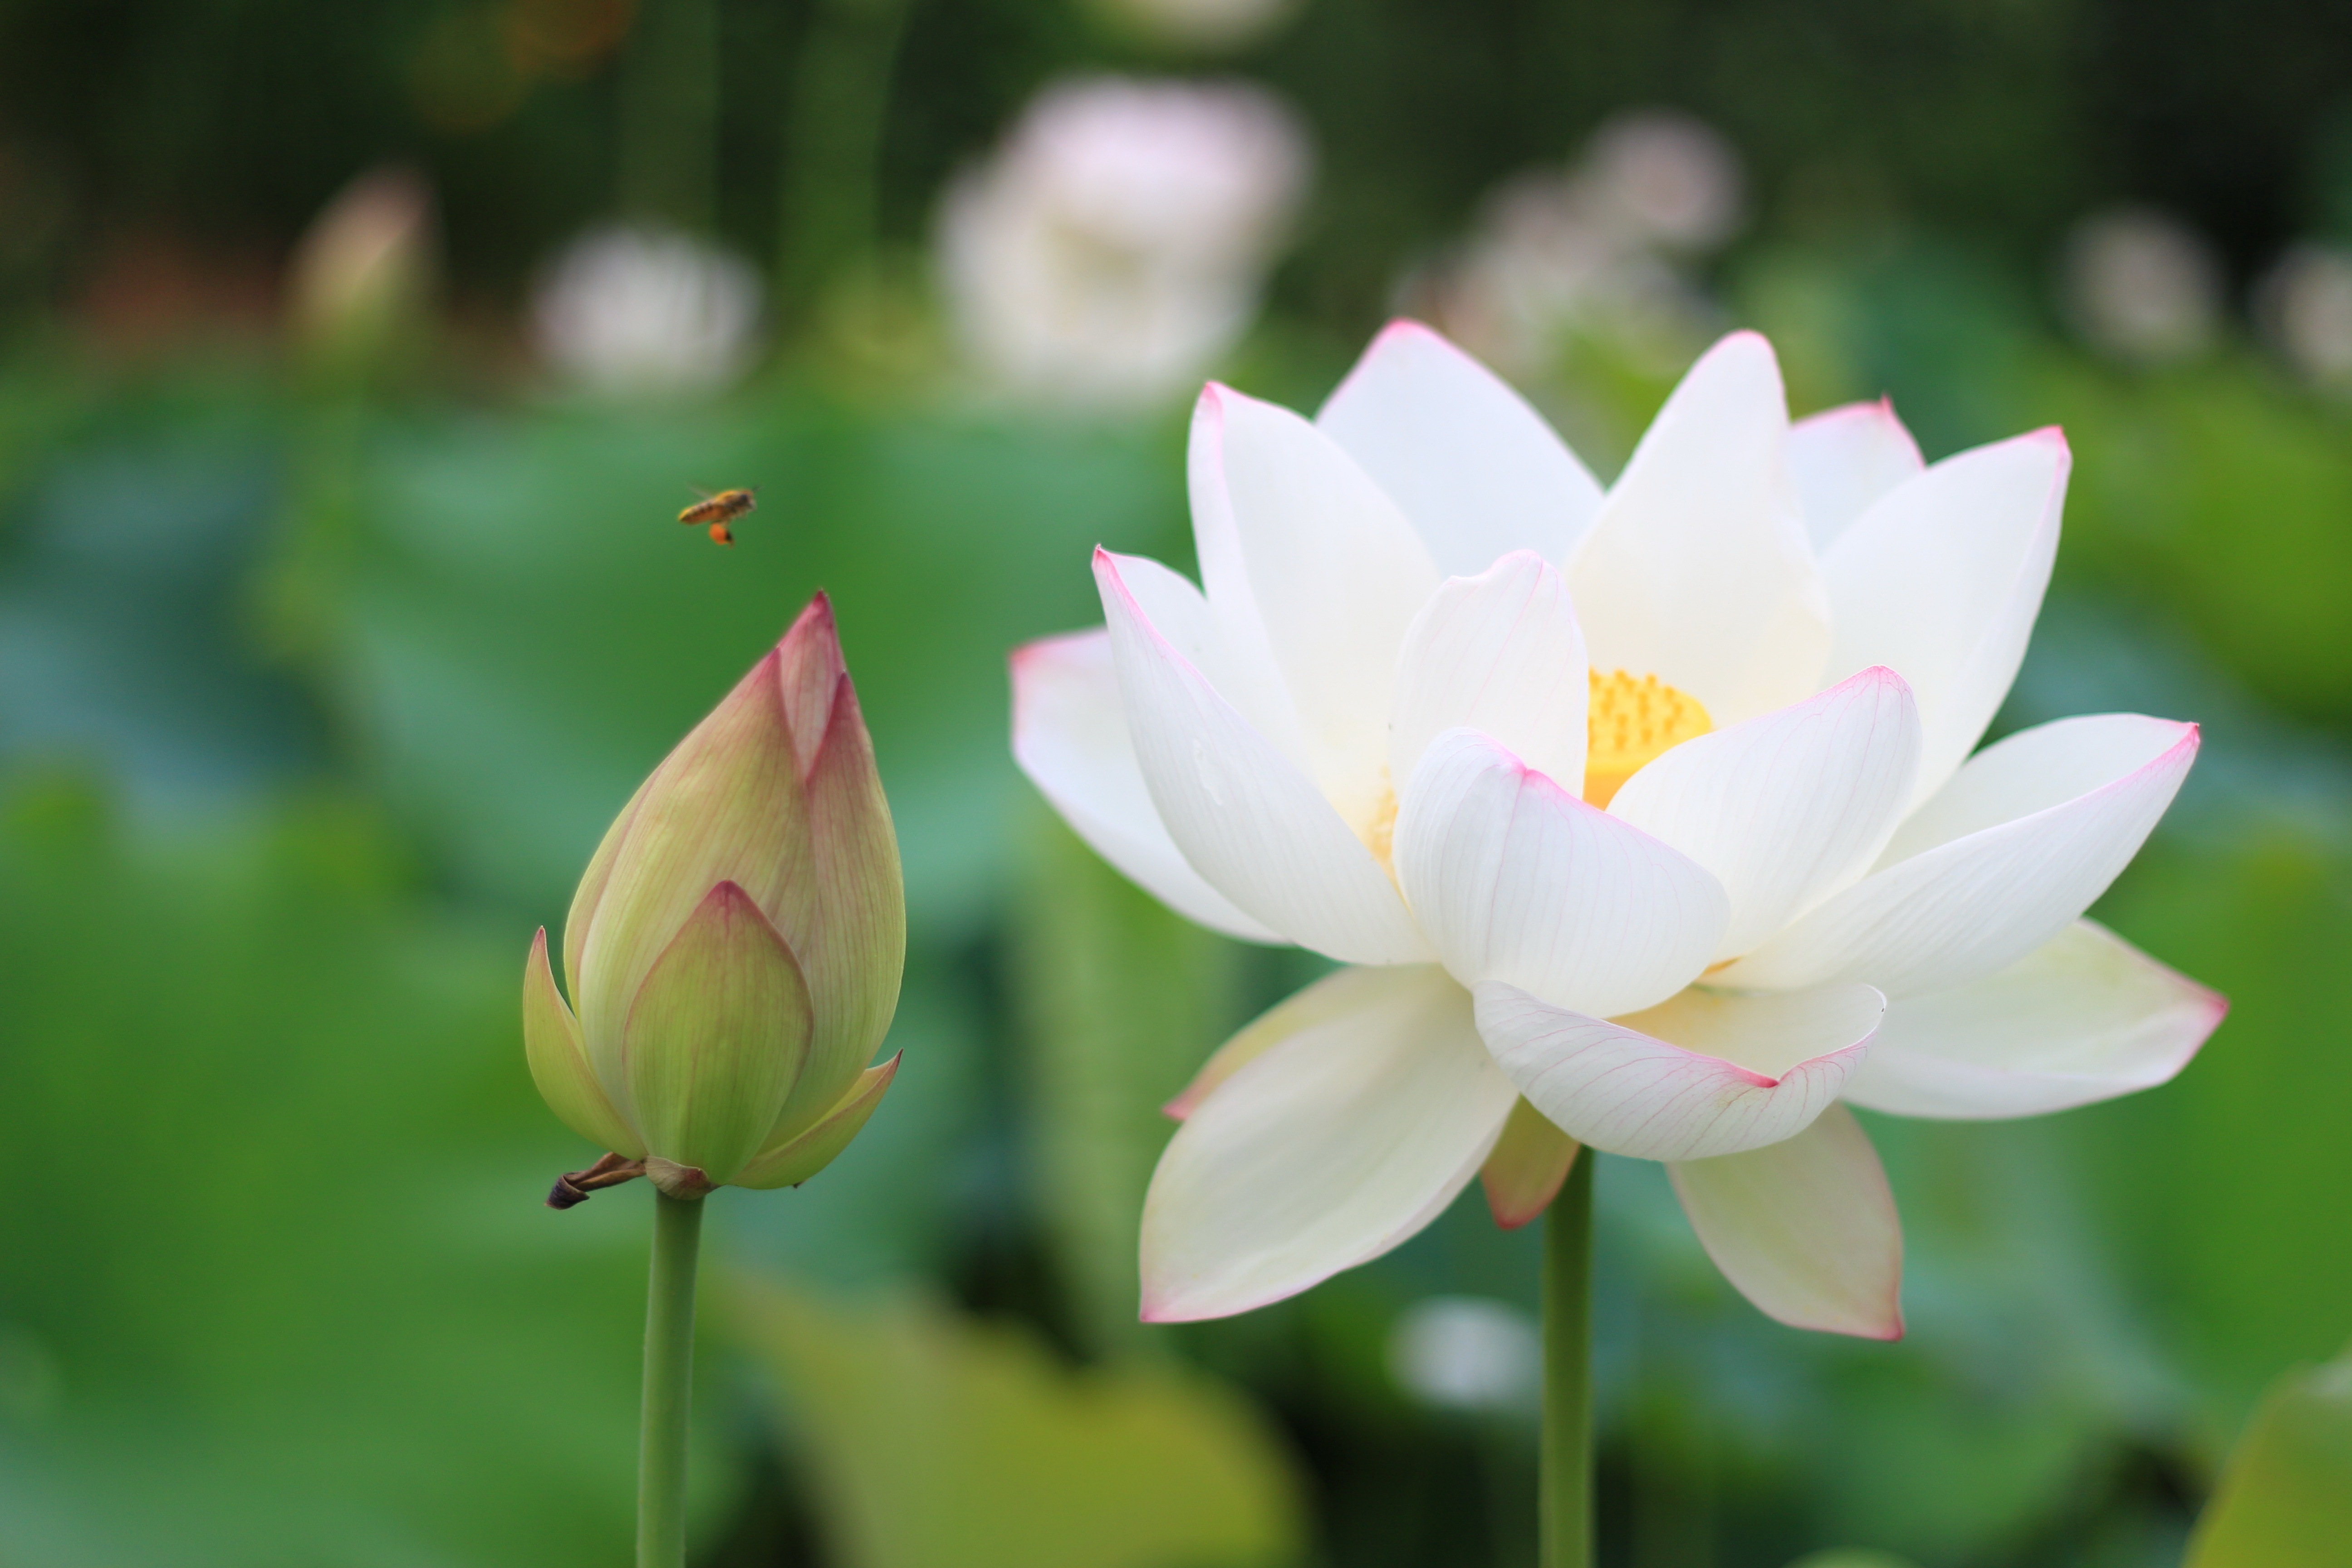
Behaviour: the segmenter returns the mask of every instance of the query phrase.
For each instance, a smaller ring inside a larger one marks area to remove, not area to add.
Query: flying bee
[[[707,524],[710,539],[719,545],[732,545],[735,540],[729,523],[752,510],[756,505],[756,489],[731,489],[714,494],[703,494],[701,499],[683,509],[677,515],[677,522],[687,525]]]

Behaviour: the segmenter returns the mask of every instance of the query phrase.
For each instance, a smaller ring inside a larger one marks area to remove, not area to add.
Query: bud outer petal
[[[630,1009],[621,1047],[630,1097],[651,1155],[702,1172],[709,1185],[724,1184],[762,1146],[805,1062],[812,1025],[811,1002],[799,966],[788,946],[743,888],[725,880],[710,889],[651,967]]]
[[[812,1126],[832,1111],[883,1043],[896,1007],[905,953],[904,889],[894,826],[856,692],[845,669],[836,676],[803,779],[810,862],[807,879],[783,889],[774,917],[800,959],[817,1007],[816,1029],[807,1069],[767,1141],[772,1145]],[[838,667],[828,619],[824,627],[825,648]],[[797,626],[783,648],[792,654],[803,628]],[[789,660],[784,677],[787,691],[794,685]],[[817,717],[804,703],[798,718]]]
[[[536,1088],[560,1120],[593,1144],[635,1160],[646,1154],[644,1145],[589,1069],[577,1022],[556,985],[548,960],[546,932],[542,926],[536,934],[527,961],[523,997],[523,1020],[527,1059]]]
[[[564,976],[573,996],[580,997],[583,988],[583,954],[593,921],[609,880],[617,853],[654,779],[650,776],[642,781],[608,828],[582,877],[565,920],[563,947]]]
[[[580,948],[578,1012],[591,1060],[606,1079],[621,1078],[620,1044],[631,1010],[654,965],[718,883],[732,882],[772,918],[782,893],[808,876],[807,826],[793,753],[777,692],[779,655],[772,649],[657,767],[611,834],[582,885],[580,899],[587,900],[601,860],[603,875]],[[798,936],[789,922],[772,921],[787,932]]]
[[[848,1094],[814,1123],[790,1139],[764,1150],[734,1176],[731,1185],[767,1190],[803,1183],[822,1170],[841,1153],[862,1129],[894,1079],[904,1052],[862,1072]]]

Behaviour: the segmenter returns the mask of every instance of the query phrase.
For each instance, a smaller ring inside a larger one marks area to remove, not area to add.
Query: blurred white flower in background
[[[1528,1414],[1540,1408],[1541,1345],[1538,1327],[1529,1314],[1503,1301],[1474,1297],[1438,1297],[1423,1300],[1400,1316],[1391,1331],[1388,1349],[1389,1368],[1399,1385],[1422,1402],[1439,1408],[1475,1413]]]
[[[2205,240],[2176,219],[2151,209],[2126,206],[2095,215],[2079,222],[2066,243],[2063,265],[2063,304],[2075,330],[2095,347],[2126,362],[2148,365],[2176,363],[2203,353],[2215,340],[2221,312],[2221,267]]]
[[[1032,398],[1072,404],[1144,404],[1185,394],[1243,337],[1257,312],[1264,280],[1307,184],[1311,158],[1299,122],[1267,92],[1240,84],[1185,84],[1098,77],[1065,81],[1041,93],[989,162],[953,181],[944,198],[940,228],[940,268],[958,332],[975,364],[998,385]]]
[[[1092,9],[1114,24],[1155,40],[1193,49],[1216,50],[1234,49],[1264,37],[1300,9],[1300,0],[1092,0]]]
[[[1746,206],[1738,158],[1727,142],[1706,123],[1675,111],[1645,109],[1606,121],[1570,166],[1522,173],[1489,195],[1471,238],[1454,258],[1421,285],[1429,297],[1423,304],[1450,334],[1484,359],[1523,375],[1540,375],[1572,336],[1600,338],[1662,373],[1680,369],[1718,328],[1717,312],[1687,273],[1687,265],[1738,233]]]
[[[1604,124],[1593,136],[1576,176],[1604,222],[1626,238],[1675,250],[1704,250],[1721,245],[1737,232],[1744,216],[1744,191],[1738,159],[1728,143],[1710,127],[1689,116],[1667,110],[1643,110],[1622,115]]]
[[[2352,252],[2316,244],[2303,244],[2290,250],[2261,284],[2255,297],[2256,315],[2272,342],[2299,374],[2315,384],[2340,391],[2352,391]]]
[[[601,393],[646,395],[680,395],[716,389],[736,381],[752,363],[761,312],[761,282],[751,266],[717,247],[679,233],[615,226],[592,232],[570,245],[548,268],[533,296],[532,321],[536,343],[545,360],[570,379]]]
[[[383,349],[389,337],[422,314],[434,278],[434,205],[431,188],[415,171],[394,166],[363,174],[346,185],[314,219],[289,257],[286,293],[289,321],[298,342],[314,353],[366,354]]]

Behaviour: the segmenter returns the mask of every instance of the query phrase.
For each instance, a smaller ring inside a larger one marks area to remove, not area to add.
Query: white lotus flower
[[[1093,77],[1059,81],[1039,94],[992,159],[957,177],[942,198],[939,263],[958,331],[976,365],[998,385],[1034,400],[1084,405],[1139,405],[1183,395],[1243,337],[1256,315],[1260,289],[1306,184],[1310,159],[1303,129],[1278,99],[1248,85]]]
[[[756,354],[761,291],[757,274],[739,258],[688,236],[658,230],[615,227],[590,232],[562,251],[533,292],[532,315],[536,342],[544,357],[572,380],[601,394],[638,396],[681,396],[718,390],[740,380]]]
[[[2195,726],[2124,713],[2059,721],[1970,754],[2018,669],[2053,559],[2069,453],[2048,429],[1927,465],[1886,405],[1854,405],[1790,426],[1773,353],[1753,333],[1725,338],[1693,367],[1607,491],[1511,390],[1425,327],[1386,331],[1313,422],[1213,384],[1193,423],[1190,483],[1204,590],[1153,562],[1097,552],[1108,628],[1034,643],[1014,654],[1014,750],[1026,773],[1100,854],[1184,915],[1239,937],[1300,943],[1348,964],[1236,1036],[1171,1109],[1187,1118],[1160,1163],[1142,1222],[1144,1316],[1156,1321],[1226,1315],[1277,1300],[1396,1246],[1444,1209],[1483,1166],[1498,1220],[1523,1223],[1549,1202],[1578,1145],[1665,1162],[1698,1237],[1727,1276],[1766,1312],[1796,1325],[1886,1338],[1899,1334],[1900,1226],[1874,1151],[1841,1103],[1949,1119],[2028,1116],[2168,1080],[2218,1024],[2223,1002],[2080,918],[2151,831],[2196,753]]]

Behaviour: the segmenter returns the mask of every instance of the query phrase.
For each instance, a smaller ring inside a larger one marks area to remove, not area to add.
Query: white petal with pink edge
[[[1667,1172],[1701,1244],[1728,1280],[1765,1314],[1794,1327],[1892,1342],[1905,1331],[1899,1299],[1903,1248],[1899,1217],[1882,1166],[1864,1131],[1843,1107],[1832,1107],[1798,1137],[1748,1153],[1670,1164]]]
[[[1866,1109],[1925,1118],[1990,1119],[2035,1115],[2069,1109],[2162,1084],[2184,1068],[2227,1013],[2225,999],[2166,967],[2093,922],[2082,920],[2008,969],[1969,984],[1899,1001],[1891,1006],[1871,1054],[1846,1086],[1845,1099]]]
[[[1831,646],[1828,604],[1783,453],[1789,428],[1780,373],[1769,343],[1750,331],[1721,340],[1695,364],[1650,426],[1567,572],[1595,668],[1653,675],[1697,699],[1718,724],[1738,721],[1797,701],[1815,691]]]
[[[1282,939],[1218,894],[1183,858],[1153,806],[1129,738],[1107,629],[1034,641],[1014,652],[1011,663],[1013,695],[1013,752],[1017,763],[1080,837],[1121,873],[1189,920],[1243,940],[1276,942]]]
[[[1489,982],[1474,987],[1478,1027],[1506,1073],[1539,1111],[1580,1142],[1610,1152],[1656,1160],[1705,1159],[1761,1147],[1796,1135],[1833,1102],[1867,1048],[1886,1005],[1877,992],[1864,985],[1840,985],[1780,994],[1729,994],[1694,986],[1656,1007],[1610,1020],[1558,1008],[1510,985]]]
[[[1834,614],[1835,639],[1825,673],[1833,679],[1876,664],[1894,668],[1911,684],[1920,707],[1924,751],[1914,799],[1924,799],[1948,779],[1980,738],[2017,673],[2049,579],[2071,460],[2062,435],[2051,428],[1948,458],[1882,498],[1824,552],[1821,563]]]
[[[1195,1106],[1160,1160],[1146,1201],[1141,1230],[1143,1318],[1153,1322],[1231,1316],[1286,1297],[1393,1248],[1433,1220],[1477,1173],[1517,1098],[1472,1027],[1468,996],[1437,968],[1419,966],[1370,973],[1359,1011],[1317,1021],[1256,1057]]]
[[[1213,413],[1217,434],[1213,464],[1202,482],[1222,489],[1265,638],[1293,703],[1308,771],[1348,821],[1361,824],[1380,806],[1398,650],[1408,627],[1441,579],[1416,533],[1394,504],[1333,439],[1289,410],[1213,386],[1202,407]]]
[[[1787,989],[1852,980],[1867,982],[1896,999],[1965,984],[2006,967],[2056,935],[2084,911],[2126,866],[2175,795],[2198,750],[2196,727],[2127,714],[2061,721],[2010,738],[1976,757],[1947,787],[1959,804],[1929,803],[1920,816],[1959,830],[1959,836],[1922,847],[1906,823],[1888,852],[1911,851],[1827,900],[1720,973],[1724,984]],[[1969,831],[1983,816],[2012,808],[2025,814]],[[2074,788],[2082,792],[2046,805],[2049,795]]]
[[[1454,730],[1436,737],[1402,795],[1394,838],[1394,868],[1440,961],[1466,985],[1487,980],[1506,981],[1557,1005],[1600,1016],[1626,1012],[1664,1001],[1700,973],[1716,948],[1728,916],[1724,891],[1710,875],[1678,852],[1585,803],[1477,731]]]
[[[1154,628],[1123,583],[1114,558],[1098,550],[1096,563],[1130,739],[1155,809],[1188,863],[1227,900],[1266,929],[1345,962],[1379,963],[1424,961],[1430,953],[1402,900],[1377,861],[1307,777],[1247,723]]]
[[[1874,501],[1924,470],[1925,464],[1916,442],[1894,413],[1890,401],[1837,406],[1800,421],[1791,427],[1787,451],[1790,470],[1804,512],[1809,535],[1817,552],[1827,550]]]
[[[1802,703],[1684,742],[1635,773],[1612,800],[1610,813],[1681,851],[1718,879],[1729,898],[1730,921],[1714,957],[1735,958],[1778,931],[1798,913],[1864,871],[1882,851],[1909,799],[1920,742],[1916,707],[1906,683],[1884,668],[1867,670]]]
[[[1402,319],[1383,330],[1318,413],[1316,423],[1354,458],[1412,521],[1442,573],[1475,575],[1508,552],[1531,549],[1550,562],[1562,562],[1601,510],[1602,488],[1538,415],[1502,380],[1430,328]]]
[[[1533,552],[1513,552],[1476,576],[1450,578],[1426,604],[1408,631],[1398,663],[1396,702],[1390,735],[1389,776],[1399,784],[1410,779],[1430,742],[1445,730],[1466,726],[1492,736],[1538,771],[1573,791],[1583,778],[1587,739],[1588,663],[1582,640],[1561,574]]]
[[[1196,555],[1215,640],[1234,670],[1246,678],[1223,692],[1238,711],[1278,750],[1302,767],[1310,767],[1295,701],[1282,679],[1252,586],[1242,546],[1240,527],[1225,473],[1225,390],[1212,383],[1196,401],[1188,442],[1188,488]]]

